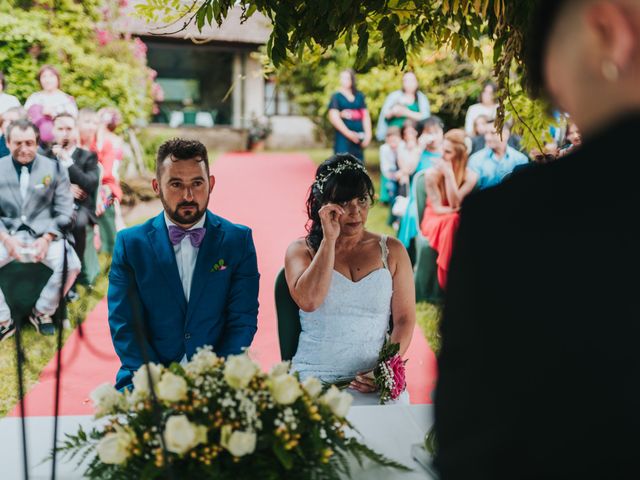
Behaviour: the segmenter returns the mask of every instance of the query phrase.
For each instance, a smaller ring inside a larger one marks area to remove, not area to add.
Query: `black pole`
[[[55,315],[57,326],[57,343],[56,366],[56,372],[55,389],[53,446],[51,479],[55,480],[56,476],[57,452],[57,443],[58,423],[59,411],[60,389],[60,383],[62,367],[61,352],[62,348],[63,326],[63,317],[66,309],[65,290],[68,274],[67,242],[64,234],[62,239],[63,245],[63,261],[62,282],[60,288],[60,302],[58,308],[58,314]]]
[[[24,479],[29,480],[28,462],[27,441],[25,415],[24,390],[23,365],[24,363],[24,353],[22,349],[21,334],[22,321],[19,319],[16,325],[15,341],[16,349],[17,369],[18,379],[19,399],[21,423],[21,431],[23,454],[22,456],[24,469]]]

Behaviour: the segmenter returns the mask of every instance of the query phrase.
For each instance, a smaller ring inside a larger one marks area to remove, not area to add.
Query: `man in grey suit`
[[[53,270],[53,274],[43,289],[35,305],[30,321],[41,335],[52,335],[55,331],[51,317],[59,305],[63,274],[64,252],[66,248],[68,263],[68,273],[65,289],[69,288],[80,271],[80,260],[64,239],[63,231],[71,225],[74,206],[67,169],[61,167],[57,161],[37,154],[39,132],[36,126],[27,120],[16,120],[7,129],[7,141],[11,155],[0,158],[0,275],[2,275],[2,267],[15,260],[22,262],[41,262]],[[16,327],[3,294],[0,289],[0,341],[14,335]]]

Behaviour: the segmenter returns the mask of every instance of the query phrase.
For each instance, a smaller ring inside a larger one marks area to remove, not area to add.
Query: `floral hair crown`
[[[319,192],[321,195],[323,192],[324,186],[327,181],[331,175],[337,175],[349,170],[357,171],[361,171],[367,175],[366,169],[360,163],[345,161],[347,162],[342,162],[337,165],[333,167],[329,167],[325,172],[317,177],[313,185]]]

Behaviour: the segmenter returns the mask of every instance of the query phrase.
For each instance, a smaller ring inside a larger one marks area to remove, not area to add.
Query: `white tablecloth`
[[[411,456],[412,444],[423,442],[425,434],[432,422],[432,405],[411,405],[409,406],[362,406],[352,407],[348,417],[352,423],[362,436],[366,444],[378,452],[413,469],[413,472],[400,472],[395,470],[377,467],[366,463],[362,469],[355,464],[351,478],[372,480],[381,479],[408,480],[433,478]],[[31,417],[26,420],[29,460],[30,480],[50,479],[51,461],[43,462],[50,452],[53,439],[53,417]],[[0,421],[0,479],[5,480],[18,480],[23,478],[21,432],[19,418],[5,418]],[[86,430],[90,429],[93,419],[88,416],[68,416],[59,418],[59,439],[63,438],[65,432],[75,433],[81,424]],[[75,461],[65,462],[58,459],[57,478],[61,480],[73,480],[82,478],[82,469],[77,467]]]

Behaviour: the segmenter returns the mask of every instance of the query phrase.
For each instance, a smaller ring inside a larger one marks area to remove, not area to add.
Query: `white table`
[[[351,479],[374,480],[378,479],[423,480],[432,478],[411,456],[411,444],[423,442],[425,434],[432,422],[432,405],[412,405],[410,406],[353,406],[348,417],[370,448],[413,469],[411,472],[400,472],[396,470],[378,467],[369,463],[360,468],[355,461]],[[51,461],[42,461],[49,455],[53,438],[53,417],[31,417],[26,420],[29,460],[30,480],[50,479]],[[0,464],[2,468],[0,476],[3,480],[19,480],[23,478],[22,452],[20,418],[6,418],[0,420]],[[65,433],[75,433],[80,425],[88,431],[93,423],[93,418],[89,416],[68,416],[59,418],[59,439],[63,438]],[[83,469],[77,467],[75,461],[65,462],[58,457],[57,478],[63,480],[81,479]]]

